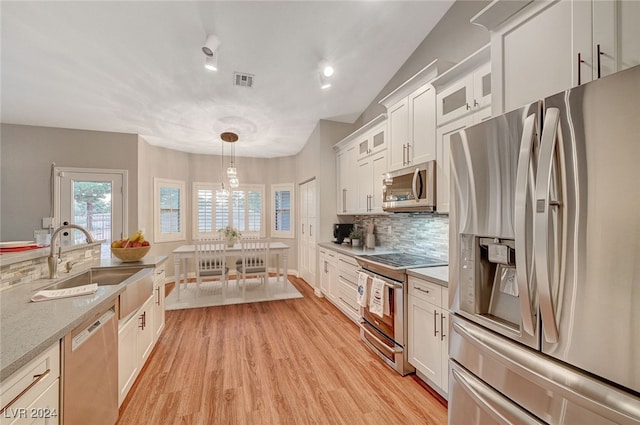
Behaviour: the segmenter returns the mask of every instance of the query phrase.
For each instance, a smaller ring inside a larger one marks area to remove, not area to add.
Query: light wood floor
[[[121,408],[118,425],[169,424],[349,424],[375,425],[380,424],[447,424],[447,408],[423,388],[414,376],[401,377],[366,348],[359,338],[357,327],[328,301],[315,296],[312,289],[303,281],[290,276],[291,280],[305,298],[174,311],[167,311],[165,329],[153,353]]]

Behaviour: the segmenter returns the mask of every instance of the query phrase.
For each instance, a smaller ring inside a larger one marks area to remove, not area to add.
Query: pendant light
[[[216,199],[217,201],[221,201],[228,200],[229,196],[229,191],[225,188],[224,181],[224,177],[222,173],[222,171],[224,168],[224,143],[222,143],[221,146],[221,156],[220,154],[221,161],[221,165],[220,169],[221,173],[221,188],[217,190],[216,191]]]
[[[231,143],[231,150],[230,163],[227,169],[227,176],[230,188],[237,188],[239,185],[239,180],[237,175],[237,171],[235,163],[235,143],[238,139],[238,134],[231,132],[223,132],[220,136],[224,142]]]

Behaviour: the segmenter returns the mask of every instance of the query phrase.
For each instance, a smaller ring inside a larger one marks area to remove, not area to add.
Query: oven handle
[[[386,286],[393,289],[401,289],[405,286],[401,283],[397,283],[391,280],[389,280],[379,275],[375,274],[373,274],[364,269],[361,268],[357,270],[364,273],[370,277],[371,279],[376,278],[380,279],[384,284]]]
[[[369,330],[364,326],[366,322],[364,320],[360,320],[359,323],[359,327],[367,334],[373,338],[381,344],[385,345],[385,348],[389,349],[393,354],[402,353],[404,349],[400,346],[394,343],[394,347],[388,347],[380,338]]]

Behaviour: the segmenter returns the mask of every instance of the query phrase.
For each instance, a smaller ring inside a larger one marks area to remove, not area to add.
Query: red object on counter
[[[40,245],[34,244],[30,245],[28,245],[16,247],[4,247],[0,248],[0,253],[9,252],[16,252],[35,249],[41,248],[45,247]]]

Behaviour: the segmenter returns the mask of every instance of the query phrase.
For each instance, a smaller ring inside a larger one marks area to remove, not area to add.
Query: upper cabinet
[[[451,64],[435,60],[379,102],[387,108],[388,121],[387,128],[388,139],[387,144],[388,168],[390,172],[415,164],[436,159],[436,125],[435,90],[429,82],[444,70],[449,68]]]
[[[513,1],[505,1],[495,1],[473,18],[471,22],[484,26],[491,31],[493,106],[494,115],[512,110],[523,105],[589,81],[640,63],[640,25],[640,1],[598,0]]]
[[[337,215],[373,214],[382,213],[381,205],[382,197],[382,175],[387,172],[387,128],[386,115],[382,114],[339,142],[335,146],[338,175],[337,176]]]
[[[431,82],[437,91],[437,122],[438,126],[486,108],[490,108],[492,98],[491,87],[490,44],[473,53],[467,58]]]

